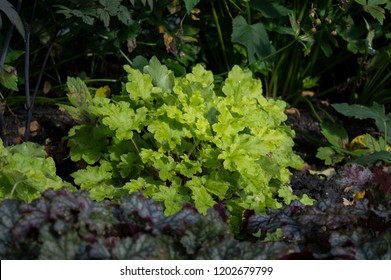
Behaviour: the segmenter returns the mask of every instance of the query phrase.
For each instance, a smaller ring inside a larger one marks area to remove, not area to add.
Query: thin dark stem
[[[3,68],[7,54],[9,47],[10,42],[13,32],[14,28],[14,24],[11,22],[9,27],[7,31],[6,37],[5,37],[2,51],[0,59],[0,71],[4,69]],[[17,6],[16,9],[17,13],[19,13],[21,8],[22,2],[22,0],[18,0]]]
[[[26,115],[25,132],[24,136],[24,140],[27,141],[29,140],[30,132],[30,127],[32,112],[32,103],[30,91],[30,42],[31,26],[35,13],[35,12],[37,1],[34,1],[30,22],[25,24],[26,39],[25,48],[25,81],[26,111],[27,109]]]
[[[13,32],[14,28],[14,24],[11,22],[9,27],[7,31],[6,38],[5,36],[3,47],[0,58],[0,73],[5,70],[2,68],[4,67],[5,61],[9,47],[10,42]],[[8,142],[5,138],[4,130],[5,128],[4,114],[2,108],[2,99],[0,95],[0,137],[3,141],[3,145],[6,146],[8,145]],[[16,11],[19,13],[21,8],[22,2],[22,0],[18,0]]]
[[[14,28],[14,24],[11,23],[7,31],[7,33],[4,41],[3,48],[0,59],[0,71],[3,71],[3,66],[4,68],[5,61],[7,54],[10,42]]]
[[[5,124],[3,112],[2,107],[2,99],[0,95],[0,136],[3,141],[3,145],[5,146],[7,145],[6,141],[7,142],[5,138],[4,127],[5,129]]]
[[[29,57],[30,59],[30,26],[26,24],[25,25],[25,40],[26,38],[25,47],[25,93],[26,101],[25,101],[27,112],[29,111],[29,105],[31,104],[30,97],[30,75],[29,71],[30,63]],[[30,121],[26,119],[25,134],[24,136],[26,142],[29,138],[30,128]]]

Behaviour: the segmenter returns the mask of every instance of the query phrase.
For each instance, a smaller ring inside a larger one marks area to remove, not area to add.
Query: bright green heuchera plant
[[[1,138],[0,141],[0,200],[9,198],[18,199],[26,202],[30,202],[34,199],[39,198],[43,192],[49,188],[58,189],[68,184],[63,182],[61,178],[56,175],[56,169],[54,160],[46,154],[44,147],[28,142],[8,147],[4,147]]]
[[[218,202],[224,202],[232,213],[242,214],[243,210],[252,209],[263,214],[268,207],[276,208],[297,198],[289,189],[290,172],[288,168],[302,168],[303,161],[292,151],[294,131],[284,124],[287,117],[284,113],[285,103],[280,100],[266,99],[262,94],[262,86],[260,81],[252,78],[252,73],[235,66],[229,74],[220,91],[214,89],[214,80],[212,72],[206,70],[200,65],[195,66],[192,72],[179,79],[154,57],[142,72],[128,66],[124,67],[128,74],[127,93],[118,101],[102,97],[92,97],[81,80],[70,78],[67,83],[70,90],[69,98],[73,106],[65,107],[82,124],[72,128],[69,134],[70,155],[72,160],[83,160],[88,164],[87,168],[74,173],[75,183],[83,189],[89,190],[93,199],[115,198],[125,194],[140,191],[146,196],[165,203],[165,214],[170,215],[179,211],[185,203],[191,203],[203,214]],[[301,201],[308,203],[313,202],[306,195]]]

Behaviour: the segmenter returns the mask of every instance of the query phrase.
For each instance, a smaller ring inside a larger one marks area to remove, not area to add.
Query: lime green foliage
[[[49,188],[58,189],[64,185],[62,179],[56,175],[55,164],[52,158],[48,157],[43,147],[29,142],[18,145],[5,148],[1,139],[0,140],[0,200],[8,198],[13,198],[28,202],[40,197],[41,193]]]
[[[331,165],[345,160],[350,161],[354,161],[361,164],[368,164],[380,160],[391,162],[391,157],[388,144],[391,144],[391,114],[386,114],[384,106],[375,103],[370,107],[356,104],[352,105],[345,103],[331,105],[340,113],[359,119],[373,119],[378,129],[384,136],[377,139],[369,134],[359,135],[350,142],[346,130],[340,125],[332,123],[323,123],[321,126],[322,133],[331,145],[327,147],[320,147],[316,156],[320,159],[324,160],[326,165]]]
[[[191,73],[182,78],[175,78],[172,72],[159,62],[156,58],[152,58],[143,73],[128,66],[124,67],[128,74],[128,81],[126,87],[128,98],[116,102],[107,98],[86,96],[89,107],[89,115],[84,124],[74,127],[69,134],[70,155],[73,160],[84,159],[89,165],[86,169],[80,170],[73,174],[76,183],[83,189],[89,190],[93,199],[115,198],[127,193],[142,191],[146,196],[165,203],[165,214],[170,215],[179,211],[185,202],[193,204],[203,214],[217,202],[225,202],[232,213],[241,215],[244,209],[252,209],[264,213],[267,207],[275,208],[282,206],[282,201],[288,203],[293,199],[297,199],[288,188],[290,173],[288,167],[300,168],[304,162],[292,151],[294,131],[284,124],[287,117],[284,113],[285,103],[279,100],[269,100],[262,96],[262,86],[260,81],[252,78],[252,73],[235,66],[229,73],[220,92],[214,89],[214,81],[212,72],[206,70],[200,65],[196,65]],[[77,103],[73,103],[75,107],[68,111],[77,118],[80,114]],[[84,89],[81,80],[77,80],[78,88]],[[84,104],[79,108],[86,113]]]

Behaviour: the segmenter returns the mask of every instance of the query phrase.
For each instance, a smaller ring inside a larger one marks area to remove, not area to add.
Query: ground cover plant
[[[0,41],[1,47],[0,66],[0,258],[5,259],[390,259],[391,180],[390,173],[390,65],[391,57],[390,4],[386,1],[341,1],[175,0],[171,1],[139,0],[37,1],[5,0],[0,3]]]

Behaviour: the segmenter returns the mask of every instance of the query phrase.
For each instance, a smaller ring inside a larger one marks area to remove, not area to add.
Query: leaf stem
[[[135,142],[133,138],[131,138],[131,140],[135,148],[139,154],[141,153],[140,150]]]
[[[193,145],[187,154],[187,155],[190,159],[190,157],[195,148],[199,145],[200,141],[198,139]]]
[[[226,51],[225,47],[222,33],[219,21],[216,10],[214,4],[214,0],[211,1],[212,11],[213,17],[215,22],[218,34],[222,52],[225,65],[225,66],[228,72],[230,69],[227,56],[226,55]]]

